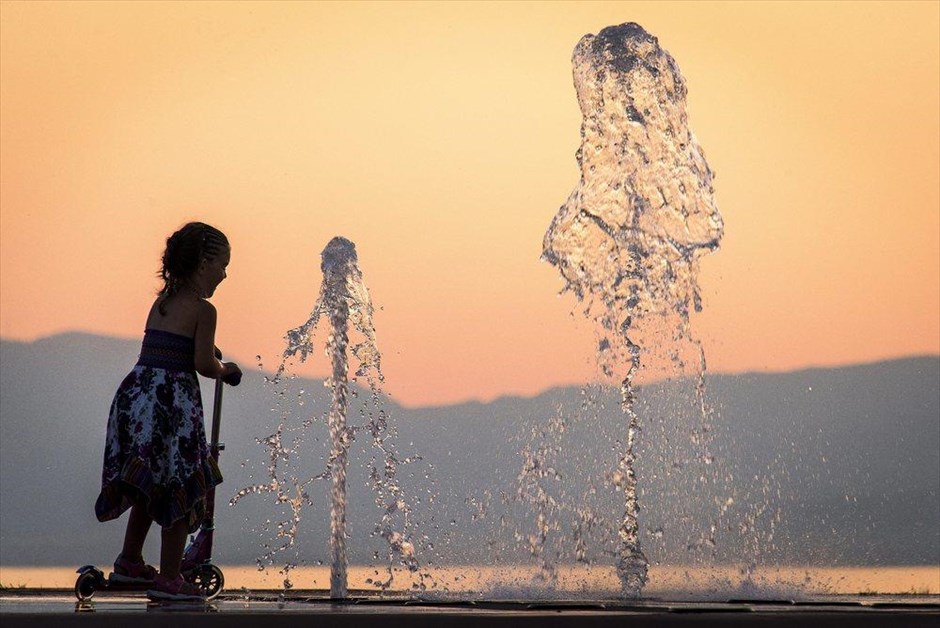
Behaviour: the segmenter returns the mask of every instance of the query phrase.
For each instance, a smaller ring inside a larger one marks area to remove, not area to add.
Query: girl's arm
[[[214,338],[217,324],[217,312],[215,307],[207,301],[200,301],[195,334],[195,367],[198,373],[208,378],[214,379],[226,375],[228,372],[225,366],[216,358]]]

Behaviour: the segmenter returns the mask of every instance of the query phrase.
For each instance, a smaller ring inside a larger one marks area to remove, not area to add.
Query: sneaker
[[[205,602],[207,598],[199,587],[191,583],[185,581],[181,575],[177,575],[176,579],[170,579],[166,578],[160,574],[157,574],[154,583],[154,587],[147,591],[147,597],[152,600],[157,601],[178,601]]]
[[[113,571],[109,578],[113,583],[128,584],[152,584],[157,574],[157,570],[152,566],[148,565],[142,560],[138,562],[132,562],[124,557],[122,553],[115,562]]]

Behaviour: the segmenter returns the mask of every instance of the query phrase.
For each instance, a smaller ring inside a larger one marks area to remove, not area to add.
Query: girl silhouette
[[[197,529],[204,516],[206,491],[223,481],[218,468],[209,453],[203,423],[203,411],[197,374],[237,385],[242,373],[236,363],[221,363],[215,354],[216,309],[208,300],[225,277],[232,249],[221,230],[195,221],[182,227],[167,240],[160,275],[165,283],[149,311],[139,361],[122,382],[113,399],[108,422],[101,490],[95,506],[98,521],[112,520],[130,508],[122,552],[114,562],[113,581],[153,585],[147,596],[156,600],[205,600],[199,588],[182,578],[180,570],[186,536]],[[159,573],[142,558],[143,544],[153,520],[163,528]]]

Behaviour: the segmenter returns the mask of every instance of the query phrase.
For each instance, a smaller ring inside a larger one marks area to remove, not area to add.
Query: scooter
[[[198,586],[209,601],[219,595],[224,585],[224,576],[220,568],[212,563],[212,548],[213,544],[215,492],[214,486],[206,494],[206,516],[197,534],[192,536],[182,559],[181,573],[185,580]],[[92,565],[85,565],[77,570],[78,576],[73,590],[80,603],[91,599],[97,591],[132,592],[147,591],[153,584],[125,583],[115,580],[113,572],[106,578],[103,571]],[[219,442],[223,385],[223,378],[216,379],[211,430],[210,454],[217,464],[220,451],[224,450],[224,444]],[[232,385],[237,385],[238,381],[231,381]],[[216,355],[221,359],[218,349]]]

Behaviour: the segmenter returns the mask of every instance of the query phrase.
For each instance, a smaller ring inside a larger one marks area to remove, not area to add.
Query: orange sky
[[[581,381],[593,372],[591,330],[568,317],[574,300],[555,296],[562,283],[556,270],[539,259],[543,233],[576,182],[580,116],[571,80],[570,53],[581,35],[624,21],[639,21],[676,59],[689,85],[690,122],[713,168],[726,234],[721,251],[702,261],[706,311],[693,320],[714,371],[777,370],[940,352],[940,3],[536,3],[502,4],[1,3],[0,15],[0,336],[26,340],[71,329],[138,338],[157,283],[154,277],[165,237],[186,220],[203,219],[225,230],[234,246],[229,278],[213,299],[220,311],[219,346],[251,367],[258,353],[272,366],[284,332],[305,320],[319,288],[319,251],[337,233],[356,241],[363,271],[377,307],[376,325],[390,393],[408,405],[534,393],[551,385]]]

